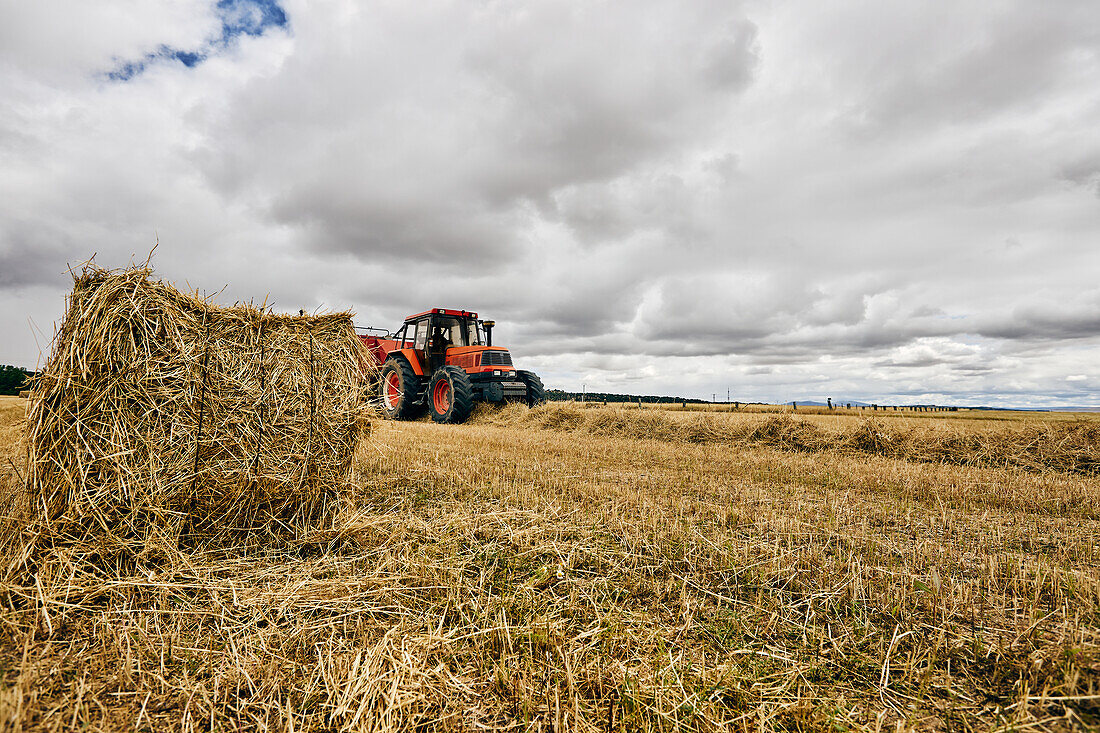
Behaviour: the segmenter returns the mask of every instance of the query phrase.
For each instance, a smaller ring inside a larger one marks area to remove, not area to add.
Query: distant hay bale
[[[297,317],[270,314],[250,306],[219,307],[151,278],[148,268],[111,271],[90,267],[77,276],[46,367],[32,382],[25,491],[11,509],[16,521],[36,537],[71,544],[95,540],[103,552],[131,554],[149,551],[148,544],[207,543],[267,525],[301,529],[325,514],[346,481],[365,418],[365,354],[347,313]]]
[[[838,447],[843,450],[867,453],[879,455],[895,455],[903,448],[903,438],[893,433],[890,428],[880,421],[872,418],[861,419],[857,425],[841,434],[836,441]]]
[[[815,425],[804,420],[796,420],[787,414],[780,414],[746,425],[742,430],[741,439],[747,442],[765,445],[786,450],[809,452],[816,452],[830,447],[830,436]]]
[[[641,411],[630,412],[623,409],[617,409],[597,412],[587,417],[587,428],[590,433],[597,435],[671,441],[682,440],[682,425],[678,420],[661,411],[652,410],[647,412]]]

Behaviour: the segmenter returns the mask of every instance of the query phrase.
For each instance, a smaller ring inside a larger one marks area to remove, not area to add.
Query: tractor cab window
[[[394,333],[393,337],[397,344],[397,348],[406,348],[407,326],[404,325]]]
[[[471,318],[467,323],[468,325],[468,345],[473,346],[483,345],[484,342],[482,336],[479,321]]]
[[[413,338],[413,348],[420,350],[424,350],[427,346],[428,336],[428,323],[426,319],[418,321],[415,325],[415,330]]]
[[[456,346],[467,346],[464,330],[461,323],[458,319],[451,317],[436,317],[434,320],[432,330],[433,338],[437,333],[441,336],[442,341],[447,347]]]

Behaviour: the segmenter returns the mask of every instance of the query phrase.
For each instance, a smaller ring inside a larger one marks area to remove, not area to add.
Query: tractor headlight
[[[501,376],[501,370],[494,370],[494,373],[493,371],[494,376]]]

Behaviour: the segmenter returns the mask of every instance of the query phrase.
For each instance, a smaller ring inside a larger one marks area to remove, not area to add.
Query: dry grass
[[[1100,420],[1079,416],[1074,419],[1034,420],[1009,424],[941,419],[935,421],[843,415],[793,416],[787,413],[764,416],[757,413],[736,414],[692,413],[654,409],[582,409],[574,404],[549,403],[529,412],[516,406],[500,411],[481,410],[474,419],[488,424],[529,426],[594,435],[651,439],[691,443],[724,443],[734,445],[765,445],[786,450],[813,452],[828,450],[876,455],[910,461],[1023,468],[1039,472],[1053,471],[1093,475],[1100,474]]]
[[[128,576],[93,579],[60,570],[3,588],[0,717],[5,729],[180,730],[927,730],[1072,730],[1100,724],[1100,478],[1066,471],[902,460],[835,443],[805,451],[826,429],[753,418],[731,440],[727,423],[661,420],[641,424],[619,414],[514,407],[463,426],[386,422],[358,449],[352,480],[358,488],[339,520],[262,548],[190,548],[174,565],[136,566]],[[19,414],[0,401],[0,419]]]

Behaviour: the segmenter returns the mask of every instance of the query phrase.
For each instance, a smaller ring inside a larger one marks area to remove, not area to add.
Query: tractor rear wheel
[[[529,407],[533,407],[546,401],[546,390],[540,378],[533,372],[522,370],[517,370],[517,377],[527,386],[527,393],[526,402]]]
[[[382,368],[379,379],[380,383],[380,394],[383,412],[389,419],[412,419],[423,413],[424,405],[415,403],[422,382],[408,362],[400,358],[386,360]]]
[[[473,390],[468,376],[462,369],[452,366],[443,366],[435,372],[429,384],[427,399],[432,418],[436,423],[462,423],[468,418],[473,408]]]

